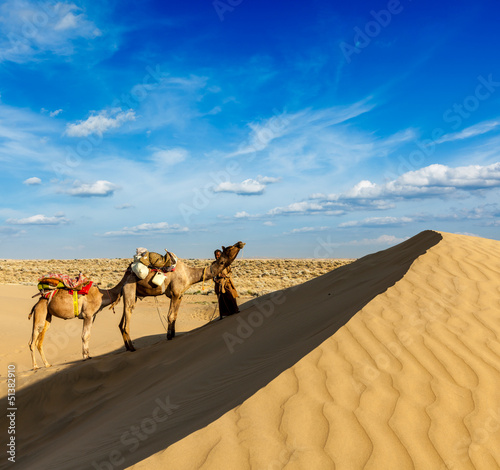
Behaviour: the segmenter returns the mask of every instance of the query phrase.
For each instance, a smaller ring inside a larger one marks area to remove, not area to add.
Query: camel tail
[[[29,314],[28,319],[29,320],[30,320],[32,316],[36,306],[38,302],[32,307],[32,308]]]

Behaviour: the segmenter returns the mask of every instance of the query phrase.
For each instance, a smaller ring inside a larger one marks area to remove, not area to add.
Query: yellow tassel
[[[73,297],[74,311],[75,317],[77,317],[79,316],[78,299],[78,295],[77,290],[73,290]]]

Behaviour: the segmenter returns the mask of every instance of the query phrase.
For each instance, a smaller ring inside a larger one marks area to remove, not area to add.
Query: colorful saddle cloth
[[[69,277],[68,275],[58,274],[50,273],[52,274],[45,275],[39,278],[38,283],[38,289],[43,293],[46,291],[51,291],[55,289],[65,289],[73,291],[74,290],[83,295],[88,293],[89,290],[92,283],[87,277],[80,273],[78,277],[74,279]]]

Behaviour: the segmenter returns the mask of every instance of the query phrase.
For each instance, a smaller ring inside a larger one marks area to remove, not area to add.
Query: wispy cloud
[[[186,149],[182,148],[167,148],[163,149],[159,148],[154,148],[152,153],[151,159],[156,165],[162,168],[165,167],[169,167],[182,162],[188,159],[189,153]]]
[[[75,183],[74,187],[64,192],[72,196],[79,197],[107,197],[112,196],[117,189],[120,187],[106,180],[100,180],[90,184],[84,183]]]
[[[383,234],[376,238],[368,239],[368,238],[357,240],[350,240],[342,242],[328,242],[324,243],[324,246],[334,247],[349,246],[360,246],[377,245],[381,245],[392,246],[407,241],[408,237],[401,238],[393,235]]]
[[[339,227],[343,228],[358,227],[368,227],[391,226],[399,226],[407,224],[412,222],[416,219],[408,217],[396,217],[389,216],[385,217],[372,217],[357,221],[350,221],[339,224]]]
[[[109,231],[104,233],[104,236],[113,236],[136,235],[140,235],[144,236],[146,234],[150,235],[153,234],[165,234],[184,233],[189,231],[188,227],[182,226],[178,224],[170,224],[166,222],[160,222],[158,223],[144,223],[136,226],[128,227],[124,227],[120,230],[114,231]]]
[[[134,205],[127,203],[122,204],[114,207],[116,208],[114,209],[121,210],[126,210],[132,208],[134,208]]]
[[[6,220],[6,223],[14,225],[57,225],[66,224],[70,222],[63,214],[52,216],[46,216],[42,214],[38,214],[28,217],[19,219],[15,219],[11,218]]]
[[[94,39],[102,34],[100,30],[85,14],[82,9],[78,7],[73,3],[46,1],[42,2],[27,0],[5,0],[0,8],[0,28],[1,32],[0,47],[0,61],[8,61],[23,63],[39,59],[48,54],[63,56],[68,56],[73,54],[81,41],[86,42]]]
[[[447,134],[434,142],[438,143],[438,144],[451,141],[462,140],[484,134],[496,129],[500,126],[500,120],[495,119],[482,122],[464,129],[458,132],[454,133]]]
[[[350,106],[340,106],[317,110],[308,109],[294,113],[280,112],[276,112],[272,117],[256,122],[250,122],[248,125],[250,132],[246,141],[241,144],[238,149],[227,156],[232,157],[244,155],[265,150],[274,141],[286,136],[301,135],[307,130],[318,132],[318,131],[344,122],[371,110],[374,106],[365,99]]]
[[[295,228],[288,232],[284,232],[284,234],[292,234],[305,233],[320,232],[325,231],[330,229],[331,228],[327,226],[315,227],[305,226],[307,227]]]
[[[133,121],[136,119],[135,112],[131,109],[124,111],[120,108],[116,108],[109,110],[102,110],[96,114],[92,114],[85,120],[78,121],[77,123],[72,123],[67,125],[66,134],[71,137],[85,137],[89,135],[94,134],[101,136],[107,131],[118,128],[128,121]]]

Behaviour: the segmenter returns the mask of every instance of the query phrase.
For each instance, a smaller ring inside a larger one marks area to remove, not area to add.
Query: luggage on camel
[[[150,252],[145,248],[140,247],[136,249],[136,254],[134,257],[134,261],[131,266],[131,268],[134,273],[140,279],[145,279],[149,273],[150,270],[156,271],[156,274],[152,281],[155,285],[161,285],[165,278],[164,273],[174,271],[177,263],[177,258],[174,254],[169,252],[165,249],[166,254],[164,255],[154,252]]]
[[[140,262],[146,266],[158,269],[167,268],[173,264],[173,261],[169,252],[165,249],[166,254],[164,255],[158,254],[160,253],[146,251],[139,259]]]

